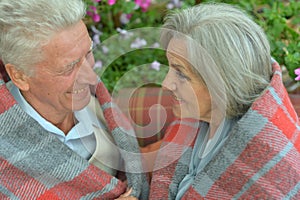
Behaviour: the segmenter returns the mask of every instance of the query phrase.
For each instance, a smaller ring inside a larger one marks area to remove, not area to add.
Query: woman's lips
[[[172,99],[173,104],[178,105],[183,103],[183,100],[182,99],[177,97],[178,96],[172,95],[173,98]]]

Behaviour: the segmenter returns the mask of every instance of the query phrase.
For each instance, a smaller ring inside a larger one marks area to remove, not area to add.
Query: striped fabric
[[[208,164],[202,171],[195,175],[194,181],[192,185],[184,195],[182,199],[284,199],[300,199],[300,130],[298,117],[290,101],[287,93],[282,83],[280,66],[275,62],[273,65],[274,74],[270,85],[260,98],[255,101],[249,110],[238,122],[232,129],[229,137],[219,152]],[[196,132],[196,122],[187,125],[186,120],[176,121],[168,130],[164,139],[162,148],[159,153],[158,158],[162,158],[156,162],[156,170],[152,175],[152,179],[150,191],[150,199],[175,199],[178,189],[178,185],[187,173],[193,146],[194,137],[190,136],[190,132],[186,131],[187,127],[181,130],[178,127],[190,126],[192,133]],[[190,138],[190,143],[182,144],[181,140],[175,140],[172,135],[181,138]],[[165,161],[167,157],[173,157],[170,155],[176,155],[173,162]],[[167,162],[171,163],[160,169]],[[177,145],[182,148],[176,148]]]
[[[148,197],[149,189],[148,180],[145,173],[140,173],[143,171],[142,166],[139,146],[136,137],[135,132],[127,118],[122,112],[116,104],[115,104],[103,82],[99,82],[96,88],[96,95],[103,110],[104,116],[106,120],[107,125],[113,136],[117,145],[121,148],[120,152],[124,161],[124,167],[126,172],[128,187],[133,188],[131,195],[134,196],[139,197],[139,199],[147,199]]]
[[[167,90],[163,90],[162,88],[158,87],[148,87],[148,86],[135,89],[127,88],[121,89],[118,94],[114,96],[115,100],[119,107],[128,118],[132,120],[132,123],[139,141],[139,145],[142,147],[157,141],[163,138],[165,131],[168,126],[173,120],[174,116],[172,110],[171,104],[170,103],[172,98]]]
[[[53,200],[60,199],[112,199],[116,198],[126,190],[126,185],[122,182],[109,174],[90,164],[84,159],[75,153],[62,143],[52,134],[50,134],[39,125],[36,121],[31,118],[21,109],[7,89],[0,74],[0,199],[49,199]],[[138,152],[138,142],[133,138],[127,137],[127,130],[133,134],[132,128],[125,121],[122,115],[116,115],[120,118],[113,118],[112,112],[119,114],[117,108],[111,110],[110,103],[111,99],[104,85],[100,82],[96,90],[97,96],[101,105],[104,109],[104,115],[111,131],[119,147],[125,151],[132,152]],[[129,187],[133,188],[132,195],[143,199],[147,199],[148,189],[146,178],[144,174],[126,173]],[[123,157],[126,165],[126,169],[134,168],[134,170],[140,170],[140,164],[138,159],[128,159],[128,157]]]

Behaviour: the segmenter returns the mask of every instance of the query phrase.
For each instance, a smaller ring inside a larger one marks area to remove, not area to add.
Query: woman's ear
[[[18,69],[13,65],[9,63],[5,65],[5,68],[12,82],[22,91],[28,91],[29,89],[28,77],[23,71]]]

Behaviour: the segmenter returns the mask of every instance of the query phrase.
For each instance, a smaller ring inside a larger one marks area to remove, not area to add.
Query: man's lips
[[[87,89],[86,88],[82,88],[82,89],[73,90],[72,93],[73,94],[78,94],[83,92]]]
[[[69,93],[72,97],[73,100],[81,100],[86,98],[86,97],[91,95],[89,87],[85,88],[75,89],[70,93]]]
[[[86,88],[75,88],[77,89],[74,88],[68,91],[67,93],[72,95],[76,95],[84,93],[88,90],[89,90],[89,87],[84,87]]]

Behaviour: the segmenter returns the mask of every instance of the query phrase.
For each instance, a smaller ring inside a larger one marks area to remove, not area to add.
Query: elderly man
[[[118,149],[112,136],[110,131],[115,131],[110,127],[105,126],[116,122],[104,115],[98,101],[92,94],[93,88],[98,84],[97,75],[93,72],[94,60],[92,49],[93,45],[85,25],[82,20],[85,13],[85,6],[81,0],[29,0],[25,1],[9,0],[0,0],[0,54],[11,82],[1,86],[1,103],[5,106],[1,109],[0,122],[1,151],[0,197],[31,198],[65,198],[73,199],[83,196],[93,198],[116,198],[126,191],[126,184],[115,178],[117,171],[121,166],[121,157]],[[139,197],[143,181],[140,175],[129,174],[127,186],[132,187],[132,196]],[[106,88],[100,83],[102,87],[97,93],[98,97],[105,93],[108,102],[109,98]],[[121,196],[126,198],[130,193]],[[10,92],[5,89],[7,85]],[[31,190],[33,186],[37,188]]]

